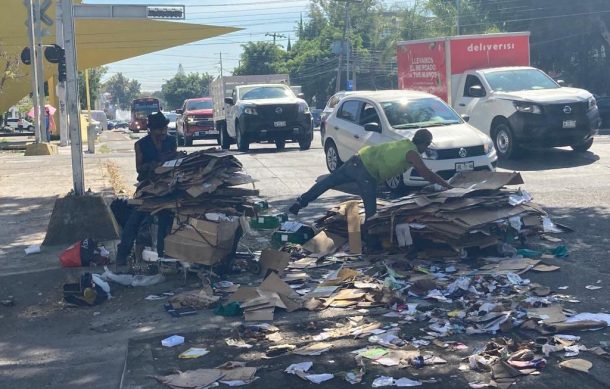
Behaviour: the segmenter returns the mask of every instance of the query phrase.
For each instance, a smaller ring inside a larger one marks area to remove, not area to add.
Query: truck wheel
[[[518,146],[516,145],[512,131],[510,127],[507,123],[501,122],[496,124],[492,130],[493,138],[494,145],[499,157],[503,159],[509,159],[517,155],[518,151]]]
[[[338,169],[343,163],[340,158],[335,144],[332,140],[329,140],[326,145],[325,149],[326,161],[327,168],[331,173]]]
[[[286,140],[284,139],[275,139],[275,144],[278,151],[284,150],[285,148]]]
[[[219,129],[219,143],[222,149],[225,150],[230,150],[231,140],[227,132],[226,125],[224,124],[220,124],[218,125]]]
[[[589,150],[593,143],[593,138],[590,138],[590,139],[584,142],[570,146],[576,152],[580,153],[585,152],[588,150]]]
[[[304,151],[310,149],[313,137],[314,136],[306,136],[298,140],[300,150]]]
[[[240,123],[236,123],[236,141],[238,150],[242,152],[247,152],[249,149],[249,143],[245,135]]]
[[[386,180],[386,185],[390,191],[394,193],[398,193],[402,192],[407,189],[407,188],[404,182],[403,175],[401,174]]]

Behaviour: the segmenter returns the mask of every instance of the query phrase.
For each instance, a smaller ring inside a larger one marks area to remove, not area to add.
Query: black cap
[[[161,129],[165,128],[168,125],[169,121],[163,114],[162,112],[156,112],[149,115],[148,114],[147,121],[147,126],[150,130]]]

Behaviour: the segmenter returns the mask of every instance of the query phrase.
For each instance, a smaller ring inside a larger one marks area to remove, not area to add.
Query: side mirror
[[[560,79],[556,81],[560,86],[565,87],[567,85],[565,81],[565,80]]]
[[[305,96],[304,93],[298,93],[296,96],[299,98],[304,99]]]
[[[234,105],[234,102],[232,97],[226,97],[224,100],[225,103],[230,105]]]
[[[469,93],[470,97],[483,97],[486,95],[485,91],[481,85],[474,85],[469,88]]]
[[[184,111],[181,109],[176,109],[176,114],[183,114]]]
[[[367,131],[381,133],[381,127],[378,123],[374,122],[370,122],[372,123],[366,123],[364,126],[365,131]]]
[[[471,117],[467,114],[462,114],[460,115],[462,119],[466,122],[469,122],[470,118]]]

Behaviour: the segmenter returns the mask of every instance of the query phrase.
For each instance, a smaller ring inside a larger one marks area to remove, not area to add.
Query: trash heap
[[[233,252],[241,236],[240,217],[246,214],[255,214],[255,205],[258,201],[258,190],[238,186],[253,183],[253,179],[242,171],[242,164],[230,153],[212,149],[192,153],[182,158],[169,161],[156,168],[153,175],[139,185],[131,203],[137,205],[139,209],[153,214],[166,210],[175,212],[174,224],[169,235],[165,239],[165,254],[172,258],[211,266],[223,261]]]
[[[258,190],[245,188],[237,188],[236,186],[254,183],[253,179],[242,171],[242,164],[230,153],[212,149],[190,153],[185,157],[165,162],[162,166],[157,167],[150,178],[140,183],[134,195],[134,199],[130,203],[137,205],[140,210],[153,213],[166,209],[175,210],[183,214],[193,214],[209,212],[213,210],[235,215],[244,211],[244,203],[246,207],[254,201],[251,196],[258,196]]]
[[[507,185],[519,185],[524,183],[519,173],[505,173],[481,171],[461,172],[451,180],[453,189],[435,193],[410,195],[397,200],[380,202],[377,214],[369,220],[368,232],[389,246],[409,246],[415,243],[428,242],[458,251],[472,247],[483,248],[495,245],[501,242],[510,242],[515,236],[539,233],[543,228],[543,218],[547,215],[541,208],[531,202],[531,198],[526,191],[501,189]],[[334,233],[348,235],[345,213],[339,208],[334,208],[324,218],[317,220],[317,225]]]

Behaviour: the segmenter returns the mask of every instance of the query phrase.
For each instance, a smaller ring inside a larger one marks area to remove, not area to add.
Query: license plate
[[[219,134],[218,130],[209,130],[207,131],[203,131],[197,132],[197,136],[213,135],[217,134],[215,135]]]
[[[275,121],[274,124],[275,127],[285,127],[286,125],[286,121]]]
[[[467,162],[463,162],[457,163],[455,164],[455,168],[456,172],[469,171],[475,170],[474,169],[474,161],[471,161]]]
[[[575,128],[576,126],[576,120],[564,120],[563,123],[563,128]]]

